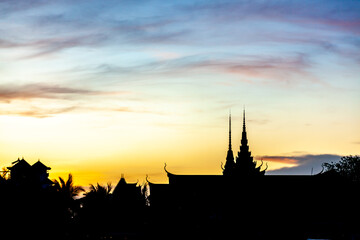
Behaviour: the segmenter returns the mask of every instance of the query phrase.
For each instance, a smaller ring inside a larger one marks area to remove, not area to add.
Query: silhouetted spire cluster
[[[263,163],[258,167],[256,167],[256,163],[251,155],[248,144],[246,129],[245,112],[244,108],[243,115],[243,126],[241,142],[240,149],[236,158],[236,162],[235,163],[231,145],[231,113],[229,116],[229,146],[227,154],[225,166],[223,169],[223,175],[228,176],[236,177],[253,176],[260,176],[264,175],[267,168],[265,170],[261,170]]]

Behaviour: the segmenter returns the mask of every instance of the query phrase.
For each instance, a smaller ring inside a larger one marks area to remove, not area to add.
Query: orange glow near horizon
[[[111,182],[115,185],[123,172],[128,182],[136,182],[143,183],[147,174],[152,182],[167,182],[167,177],[163,167],[166,161],[169,171],[180,174],[222,174],[221,163],[225,161],[228,142],[227,116],[223,116],[222,121],[216,121],[217,125],[201,126],[201,120],[195,120],[193,125],[186,123],[170,125],[154,124],[150,121],[132,116],[116,116],[109,118],[101,116],[82,114],[72,115],[68,114],[50,118],[4,117],[0,118],[3,127],[1,143],[4,150],[0,155],[4,167],[8,166],[19,157],[24,157],[31,165],[39,159],[46,165],[51,167],[50,178],[66,177],[71,172],[74,176],[75,183],[84,186],[98,182],[102,183]],[[309,138],[300,131],[295,130],[293,134],[303,140],[290,141],[284,137],[288,132],[281,129],[274,131],[269,128],[265,131],[264,126],[256,124],[251,112],[247,116],[247,128],[250,151],[260,165],[261,156],[277,155],[300,143],[310,149],[316,142],[312,141],[309,145]],[[234,154],[236,156],[240,143],[242,122],[240,113],[236,116],[233,109],[233,133],[232,142]],[[299,163],[292,158],[270,159],[263,159],[269,163],[268,171],[279,169],[283,167],[295,167]],[[113,123],[118,121],[119,124],[100,126],[99,122],[104,121]],[[340,154],[348,154],[348,146],[344,144]],[[126,118],[133,118],[126,127],[122,121]],[[182,119],[182,121],[189,121],[189,119]],[[355,147],[351,150],[355,152]]]

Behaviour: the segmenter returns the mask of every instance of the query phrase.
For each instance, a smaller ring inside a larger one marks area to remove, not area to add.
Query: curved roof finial
[[[169,173],[166,168],[167,166],[166,161],[164,164],[164,169],[166,173]]]
[[[153,183],[149,181],[149,177],[147,173],[146,175],[146,178],[145,179],[148,185],[149,184],[153,184]]]
[[[263,160],[261,158],[261,165],[258,167],[261,168],[263,164]]]

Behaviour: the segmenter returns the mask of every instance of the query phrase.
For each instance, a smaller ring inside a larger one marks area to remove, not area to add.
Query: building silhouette
[[[360,239],[359,181],[354,181],[339,174],[333,170],[311,175],[266,175],[267,165],[263,168],[263,163],[259,164],[253,159],[248,142],[246,128],[246,115],[243,111],[242,135],[239,150],[234,158],[231,139],[231,114],[229,114],[229,139],[225,165],[221,165],[222,175],[187,175],[170,172],[165,163],[164,172],[168,178],[168,183],[153,183],[146,177],[149,195],[144,194],[147,188],[142,188],[136,183],[128,183],[123,174],[112,192],[112,185],[103,186],[99,184],[79,199],[73,199],[71,195],[67,197],[57,190],[48,178],[50,168],[39,161],[31,165],[24,159],[17,159],[9,169],[10,177],[0,181],[1,205],[6,207],[2,210],[6,218],[4,239],[46,239],[50,236],[55,239],[229,239]],[[24,226],[30,226],[31,232],[18,230]]]
[[[352,212],[360,213],[359,207],[355,207],[359,197],[355,197],[357,187],[339,176],[326,173],[321,173],[313,175],[264,175],[268,167],[263,168],[263,163],[258,165],[251,155],[247,138],[245,111],[244,109],[242,133],[240,148],[235,159],[233,153],[231,139],[231,113],[229,117],[229,141],[225,164],[222,168],[222,175],[184,175],[170,172],[165,164],[164,169],[168,178],[168,184],[162,184],[150,182],[147,177],[150,193],[149,199],[154,224],[164,226],[167,234],[182,229],[179,239],[184,238],[201,239],[232,239],[236,238],[253,239],[273,239],[342,238],[345,232],[351,235],[351,231],[356,231],[356,223],[350,221]],[[337,208],[332,207],[334,202],[341,207]]]
[[[191,185],[197,183],[202,185],[209,184],[213,188],[218,185],[229,184],[247,178],[253,178],[264,177],[265,173],[267,169],[267,164],[265,169],[261,169],[263,165],[263,163],[260,164],[260,166],[256,167],[257,163],[258,162],[254,161],[249,148],[246,129],[245,114],[245,109],[243,112],[243,123],[241,143],[240,148],[238,152],[236,157],[236,161],[234,160],[234,156],[232,148],[231,137],[231,113],[229,116],[229,141],[228,148],[225,165],[222,169],[223,171],[223,175],[181,175],[172,173],[167,170],[167,166],[165,163],[164,170],[168,176],[169,184],[170,186],[181,185],[187,185],[186,190],[191,189]],[[153,190],[158,194],[160,188],[164,190],[168,189],[167,184],[158,184],[148,181],[150,188],[150,192]],[[154,196],[150,198],[159,198]]]
[[[52,169],[45,165],[39,160],[31,166],[24,158],[18,159],[12,163],[13,165],[7,168],[10,170],[10,181],[15,185],[20,186],[35,187],[45,189],[54,184],[48,177],[49,175],[48,171]]]

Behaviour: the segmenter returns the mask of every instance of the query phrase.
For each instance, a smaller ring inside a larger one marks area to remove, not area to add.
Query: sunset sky
[[[269,168],[267,174],[310,174],[312,167],[315,173],[321,170],[321,162],[338,160],[340,156],[360,154],[360,1],[354,1],[100,1],[34,1],[28,0],[0,1],[0,166],[7,167],[19,157],[24,157],[31,165],[38,160],[51,167],[50,178],[63,177],[72,172],[76,184],[117,182],[123,172],[128,181],[142,183],[147,175],[152,182],[167,182],[163,166],[166,161],[169,172],[185,174],[221,174],[220,162],[225,162],[228,143],[228,113],[232,112],[233,150],[238,151],[240,143],[243,106],[246,110],[249,146],[255,159],[268,161]]]

